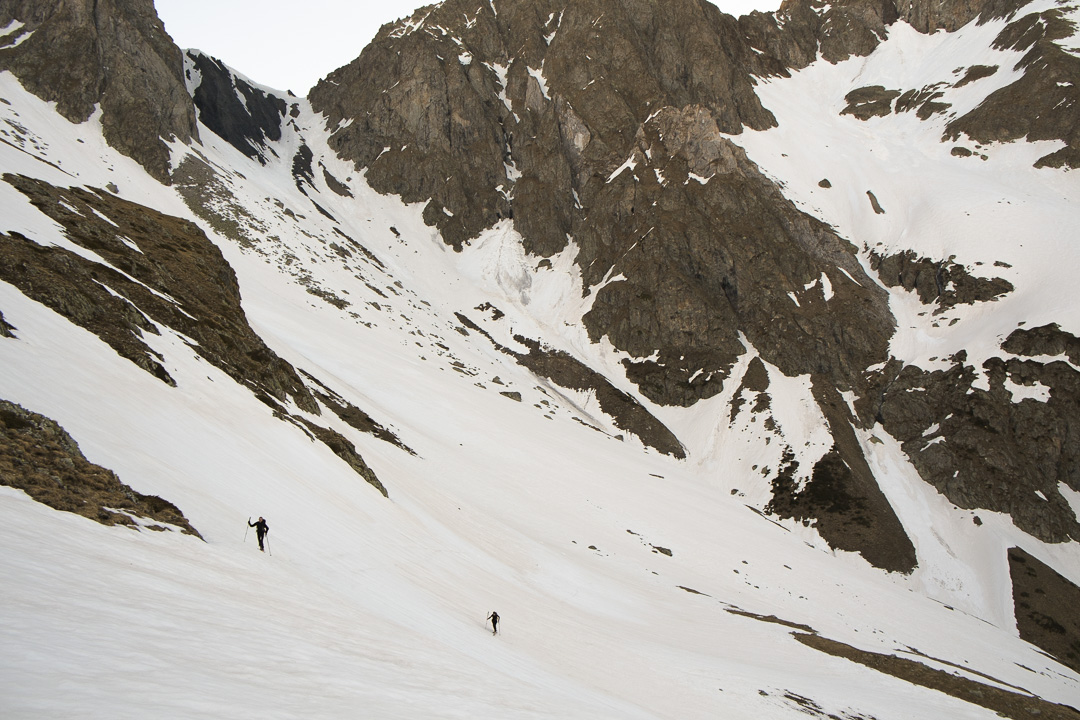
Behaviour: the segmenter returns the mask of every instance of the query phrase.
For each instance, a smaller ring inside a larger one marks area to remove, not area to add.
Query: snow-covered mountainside
[[[330,74],[305,100],[261,86],[201,52],[175,49],[147,0],[45,2],[0,2],[0,711],[4,717],[741,718],[1080,718],[1080,301],[1073,289],[1080,215],[1076,128],[1080,6],[1063,2],[882,4],[789,2],[776,14],[731,18],[696,0],[657,4],[618,0],[448,0],[384,30],[354,63]],[[271,528],[263,554],[248,523],[262,515]]]

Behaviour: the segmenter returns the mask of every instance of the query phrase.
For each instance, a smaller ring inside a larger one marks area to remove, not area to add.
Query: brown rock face
[[[796,210],[735,144],[722,137],[709,112],[699,106],[681,109],[665,108],[641,128],[632,158],[639,163],[606,182],[596,183],[594,207],[577,229],[586,283],[600,283],[607,274],[627,278],[604,286],[584,319],[594,340],[605,334],[615,346],[639,358],[658,352],[655,360],[628,361],[628,374],[648,397],[658,403],[688,405],[718,392],[735,358],[745,352],[739,333],[746,335],[765,359],[789,375],[821,374],[848,388],[863,367],[884,359],[893,325],[882,291],[872,283],[855,260],[853,249],[818,221]],[[825,282],[832,291],[827,300]]]
[[[679,0],[664,5],[628,0],[591,0],[587,2],[507,2],[477,7],[453,1],[417,13],[409,22],[387,27],[355,62],[334,72],[311,92],[312,105],[339,126],[330,144],[364,168],[376,189],[397,193],[410,202],[431,199],[424,216],[456,248],[502,217],[512,217],[530,252],[550,256],[575,239],[587,287],[621,274],[628,279],[603,288],[586,321],[595,340],[605,335],[619,348],[641,358],[661,349],[660,360],[629,364],[630,375],[652,401],[687,405],[716,393],[734,358],[744,351],[738,334],[745,331],[766,358],[789,373],[825,372],[850,385],[851,370],[882,360],[892,323],[881,292],[848,280],[836,267],[867,281],[850,248],[820,223],[797,211],[723,134],[770,127],[776,122],[756,98],[750,73],[781,72],[783,67],[755,52],[743,38],[739,23],[706,2]],[[837,293],[830,301],[800,303],[789,296],[820,279],[824,272]],[[845,328],[844,312],[868,313],[874,322]]]
[[[815,378],[813,391],[832,431],[834,444],[830,451],[815,464],[811,478],[802,489],[797,489],[792,479],[797,468],[789,449],[784,465],[773,481],[773,498],[765,510],[782,517],[792,518],[814,526],[831,547],[859,553],[871,564],[890,571],[909,573],[918,565],[915,549],[898,518],[878,485],[858,443],[849,410],[835,389],[823,378]]]
[[[1011,283],[1001,278],[980,278],[971,275],[965,267],[948,260],[934,261],[928,258],[918,258],[911,250],[890,256],[881,256],[871,252],[871,268],[877,271],[882,282],[889,287],[901,286],[907,290],[916,292],[924,305],[937,305],[934,315],[958,304],[972,304],[994,300],[1014,290]]]
[[[1020,548],[1009,548],[1008,559],[1013,588],[1015,615],[1020,637],[1050,653],[1061,663],[1080,672],[1080,617],[1075,610],[1080,604],[1080,588],[1048,566]]]
[[[310,92],[314,108],[328,116],[331,126],[350,121],[333,135],[331,146],[368,170],[368,179],[377,190],[397,193],[410,202],[432,199],[425,217],[456,248],[499,219],[512,216],[532,250],[547,255],[562,249],[579,208],[572,199],[595,174],[614,168],[630,148],[640,124],[658,107],[696,103],[710,109],[723,132],[739,132],[743,124],[764,129],[775,121],[760,105],[743,65],[758,66],[751,50],[739,41],[735,21],[701,0],[673,0],[662,7],[638,0],[591,0],[569,4],[552,0],[497,3],[498,15],[489,4],[475,7],[464,0],[453,0],[418,12],[409,25],[387,26],[355,62],[332,73]]]
[[[900,368],[895,361],[874,377],[871,395],[857,406],[865,422],[879,422],[903,447],[922,477],[960,508],[984,508],[1009,514],[1018,527],[1045,542],[1063,542],[1080,538],[1080,523],[1058,487],[1062,483],[1075,490],[1080,489],[1080,433],[1074,419],[1080,416],[1080,374],[1070,362],[1044,359],[1067,353],[1080,360],[1080,341],[1054,326],[1013,331],[1001,348],[1016,357],[992,358],[982,365],[989,389],[976,388],[977,375],[964,356],[956,357],[952,368],[931,372],[912,366]],[[1014,393],[1038,386],[1045,391],[1045,399],[1014,399]]]
[[[75,513],[103,524],[137,527],[134,516],[174,526],[183,533],[201,537],[175,505],[159,497],[144,495],[123,484],[114,472],[89,462],[69,434],[54,421],[0,398],[0,484],[23,490],[35,500],[58,510]],[[153,524],[149,529],[162,531],[167,528]]]
[[[157,17],[151,0],[13,0],[0,4],[0,26],[8,26],[15,20],[23,25],[0,39],[0,69],[10,70],[28,90],[47,101],[56,102],[58,111],[72,122],[84,122],[100,104],[104,137],[114,148],[138,161],[158,180],[168,183],[169,151],[161,138],[187,141],[198,137],[194,108],[183,81],[183,58]]]

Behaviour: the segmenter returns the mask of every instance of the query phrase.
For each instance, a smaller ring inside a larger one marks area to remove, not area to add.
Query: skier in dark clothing
[[[264,537],[268,534],[269,530],[268,526],[264,518],[260,517],[257,522],[253,523],[249,520],[249,527],[254,527],[256,530],[257,538],[260,551],[264,551]]]
[[[493,635],[497,633],[497,626],[500,618],[497,612],[493,611],[492,612],[487,619],[491,620],[492,625],[493,629]]]

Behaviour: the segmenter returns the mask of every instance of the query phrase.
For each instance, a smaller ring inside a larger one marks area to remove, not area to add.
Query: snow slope
[[[510,227],[497,227],[456,255],[422,222],[421,209],[371,192],[361,176],[326,150],[324,127],[305,104],[264,168],[204,130],[198,151],[219,169],[223,189],[258,222],[258,241],[247,247],[216,234],[179,197],[104,144],[95,120],[74,127],[4,74],[0,76],[0,167],[62,185],[115,186],[122,197],[200,223],[237,272],[249,321],[270,347],[298,368],[309,371],[396,432],[415,455],[354,430],[327,413],[320,419],[351,440],[390,491],[387,501],[336,457],[196,355],[169,329],[147,340],[178,384],[170,388],[120,357],[100,340],[0,282],[0,308],[18,339],[0,339],[0,396],[56,420],[72,434],[90,460],[114,470],[129,486],[174,501],[206,539],[105,527],[37,504],[20,492],[0,487],[0,713],[9,718],[53,717],[694,718],[805,717],[809,698],[822,714],[878,718],[993,718],[994,712],[815,651],[793,640],[790,627],[728,612],[731,608],[811,626],[821,634],[868,650],[914,657],[951,672],[1077,705],[1080,678],[1015,636],[1002,548],[1018,545],[1080,582],[1076,545],[1047,547],[986,512],[979,528],[922,482],[888,436],[864,433],[864,447],[892,483],[884,489],[917,543],[921,566],[911,577],[883,574],[854,555],[831,552],[812,529],[760,516],[769,489],[753,465],[775,461],[764,431],[744,415],[728,427],[729,390],[691,409],[650,407],[688,444],[690,459],[676,462],[621,434],[584,393],[567,393],[514,364],[454,316],[463,312],[507,345],[515,331],[541,338],[603,370],[619,367],[617,353],[588,341],[579,320],[585,307],[569,250],[547,268],[522,253]],[[1026,170],[1037,150],[995,147],[987,164],[950,157],[935,128],[907,117],[883,118],[913,136],[891,133],[896,149],[917,143],[947,180],[913,190],[898,164],[872,161],[885,147],[880,132],[845,142],[845,154],[822,151],[863,124],[836,135],[835,102],[819,118],[798,104],[799,92],[839,96],[877,61],[873,58],[808,70],[760,89],[781,127],[736,138],[800,202],[846,233],[864,236],[873,221],[880,243],[932,252],[930,224],[901,237],[895,214],[917,218],[921,201],[949,188],[960,194],[1043,198],[1012,210],[1077,228],[1077,182],[1061,172]],[[950,223],[959,259],[1009,260],[1020,279],[1035,261],[987,235],[1003,216],[981,216],[973,229],[959,203],[931,224]],[[805,379],[785,379],[772,369],[784,437],[817,449],[822,418],[814,411]],[[56,226],[6,183],[0,183],[1,230],[70,246]],[[293,180],[290,163],[302,140],[355,198],[330,193],[319,171],[309,191],[335,220],[318,213]],[[985,317],[966,317],[948,332],[915,315],[895,351],[914,362],[924,335],[946,346]],[[1041,306],[1044,289],[1021,288],[998,308],[1014,319]],[[872,189],[889,210],[882,221],[833,196]],[[244,523],[261,514],[270,522],[270,555],[258,553]],[[334,251],[335,227],[364,246],[379,262]],[[882,53],[930,40],[897,32]],[[804,124],[785,122],[783,99],[793,97]],[[495,608],[504,620],[495,638],[483,619]],[[1018,174],[1007,194],[998,179],[1005,168]],[[307,288],[349,301],[339,309]],[[1064,195],[1059,204],[1039,184],[1050,182]],[[814,188],[829,176],[833,195]],[[485,302],[506,314],[495,321]]]

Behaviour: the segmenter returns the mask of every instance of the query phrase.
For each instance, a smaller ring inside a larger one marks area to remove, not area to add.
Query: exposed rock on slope
[[[1010,357],[989,359],[978,372],[966,362],[966,352],[954,358],[950,369],[930,372],[894,361],[873,377],[874,392],[857,405],[865,423],[879,422],[902,446],[923,478],[961,508],[984,508],[1009,514],[1020,528],[1042,540],[1053,543],[1080,539],[1080,525],[1068,501],[1063,497],[1058,484],[1080,491],[1080,431],[1074,420],[1080,416],[1080,371],[1077,367],[1079,340],[1053,326],[1014,331],[1001,346]]]
[[[282,123],[288,107],[286,100],[267,93],[235,75],[218,60],[196,51],[186,52],[187,68],[184,74],[193,88],[192,95],[201,123],[224,139],[246,156],[259,159],[261,163],[266,164],[265,152],[273,152],[267,142],[280,140]]]
[[[1061,140],[1066,146],[1039,159],[1035,167],[1080,167],[1080,89],[1075,81],[1080,75],[1080,58],[1065,49],[1060,41],[1071,39],[1075,45],[1077,29],[1065,16],[1062,9],[1055,8],[1037,13],[1019,14],[996,39],[997,48],[1027,51],[1017,67],[1025,72],[1019,80],[993,93],[975,109],[949,123],[947,137],[954,139],[964,134],[979,142],[1006,142],[1024,138],[1030,141]]]
[[[92,262],[62,248],[40,246],[31,239],[3,236],[4,260],[0,267],[3,279],[100,336],[124,356],[171,384],[171,378],[141,339],[143,333],[159,334],[155,322],[171,328],[194,340],[197,352],[276,408],[290,397],[301,409],[318,414],[318,405],[291,366],[276,356],[251,329],[242,310],[236,277],[216,246],[194,224],[124,200],[100,190],[92,192],[80,188],[62,189],[34,179],[8,174],[3,179],[24,193],[39,210],[60,224],[72,241],[102,257],[109,265]]]
[[[859,553],[873,565],[891,571],[909,573],[919,564],[915,548],[885,496],[879,487],[858,443],[847,406],[826,379],[818,377],[814,382],[813,391],[834,438],[834,445],[814,466],[810,479],[800,488],[792,481],[798,466],[788,449],[784,465],[773,480],[773,497],[766,510],[781,517],[792,518],[814,526],[831,547]]]
[[[54,421],[5,400],[0,400],[0,484],[23,490],[32,498],[55,509],[78,514],[106,525],[140,526],[135,517],[175,526],[185,533],[201,537],[175,505],[159,497],[140,494],[121,482],[114,472],[89,462],[69,434]],[[153,530],[166,530],[160,525],[143,525]]]
[[[949,260],[935,261],[928,258],[918,258],[911,250],[886,257],[871,253],[871,266],[878,274],[885,285],[891,287],[899,286],[917,293],[922,304],[938,306],[933,313],[938,314],[955,305],[992,301],[1013,290],[1013,285],[1003,278],[982,278],[971,275],[965,267]]]
[[[321,406],[293,367],[271,350],[251,328],[243,311],[235,274],[215,245],[192,223],[119,198],[101,190],[61,189],[39,180],[8,174],[3,179],[26,195],[38,209],[61,225],[71,241],[102,258],[103,262],[95,262],[64,248],[42,245],[17,233],[0,234],[0,278],[95,334],[123,356],[170,385],[175,385],[160,356],[143,341],[144,334],[160,335],[159,324],[188,337],[195,352],[247,388],[283,418],[291,419],[335,452],[384,495],[386,490],[352,447],[338,432],[292,417],[287,409],[290,402],[304,412],[321,415]]]
[[[1051,653],[1061,662],[1075,670],[1080,671],[1080,622],[1076,610],[1080,602],[1080,588],[1022,549],[1013,547],[1008,551],[1008,555],[1018,629],[1021,637]]]
[[[57,111],[73,122],[85,122],[100,105],[103,134],[110,145],[139,162],[158,180],[168,183],[169,151],[163,140],[175,138],[184,142],[199,138],[194,109],[183,81],[183,58],[157,17],[152,0],[14,0],[0,4],[0,27],[14,28],[0,40],[0,69],[10,70],[26,88],[46,101],[57,102]]]
[[[481,334],[500,351],[514,358],[521,365],[529,369],[538,376],[545,378],[564,388],[593,394],[602,412],[611,418],[616,427],[637,437],[642,443],[663,453],[682,459],[686,457],[686,449],[674,434],[634,397],[618,389],[604,376],[568,354],[543,345],[540,341],[519,335],[514,336],[515,341],[528,349],[528,353],[516,352],[500,344],[483,328],[459,312],[457,316],[465,327]],[[503,392],[504,396],[520,401],[520,392]]]
[[[795,209],[737,146],[722,138],[709,113],[699,107],[661,110],[642,128],[626,169],[596,188],[595,201],[579,232],[586,283],[600,283],[608,274],[622,279],[603,285],[584,320],[594,341],[606,335],[616,347],[644,360],[626,360],[628,375],[650,399],[658,403],[688,405],[717,393],[736,358],[746,351],[741,337],[748,339],[763,357],[787,375],[822,374],[844,389],[856,385],[862,368],[885,359],[893,322],[882,291],[867,277],[854,256],[854,249],[821,223]]]
[[[0,312],[0,337],[10,338],[14,338],[17,336],[13,333],[16,329],[4,320],[2,312]]]
[[[701,0],[675,0],[661,8],[652,3],[593,0],[568,4],[554,0],[501,4],[497,15],[490,5],[453,0],[418,12],[409,22],[385,27],[355,62],[332,73],[311,91],[312,107],[326,114],[332,127],[349,122],[335,132],[330,144],[344,156],[369,169],[367,178],[377,190],[399,194],[408,201],[432,200],[425,218],[455,247],[512,212],[531,249],[547,256],[562,247],[576,214],[571,191],[580,193],[592,174],[609,171],[625,158],[639,125],[655,108],[696,103],[710,109],[722,131],[738,132],[744,124],[763,129],[775,122],[761,106],[740,63],[755,63],[752,51],[738,40],[734,20]]]
[[[1019,688],[1009,690],[1009,684],[992,677],[983,676],[989,683],[973,678],[969,672],[962,674],[942,669],[908,657],[867,651],[816,634],[806,633],[792,633],[794,639],[817,650],[858,663],[882,673],[894,676],[912,684],[938,691],[995,712],[998,717],[1020,720],[1036,717],[1052,720],[1076,720],[1080,715],[1076,709],[1069,705],[1050,702]],[[912,655],[934,661],[934,665],[953,664],[938,658],[930,658],[912,649]]]
[[[594,393],[602,411],[613,419],[616,426],[637,436],[643,443],[664,453],[679,458],[686,458],[685,449],[673,433],[632,397],[616,388],[603,376],[566,354],[541,347],[539,343],[518,336],[518,341],[529,346],[529,354],[515,354],[520,363],[542,377],[548,378],[560,386],[570,389]]]
[[[507,3],[500,11],[453,2],[417,13],[409,22],[386,27],[358,60],[332,74],[312,91],[311,102],[337,126],[331,145],[364,168],[374,186],[412,201],[431,199],[425,216],[456,248],[501,217],[512,215],[528,250],[546,256],[575,239],[587,287],[611,275],[627,279],[604,287],[586,321],[594,339],[607,335],[617,347],[641,358],[661,350],[660,360],[632,365],[629,375],[656,402],[687,405],[716,393],[734,358],[744,351],[738,334],[745,331],[765,357],[790,373],[825,372],[847,386],[863,366],[882,360],[892,322],[881,294],[864,276],[850,249],[823,225],[797,211],[721,133],[768,127],[776,122],[753,93],[750,71],[766,71],[731,19],[708,3],[680,0],[660,13],[647,3],[598,0],[586,3]],[[829,305],[803,306],[790,297],[839,267],[863,284],[836,274]],[[841,318],[855,308],[865,321],[854,327]]]

